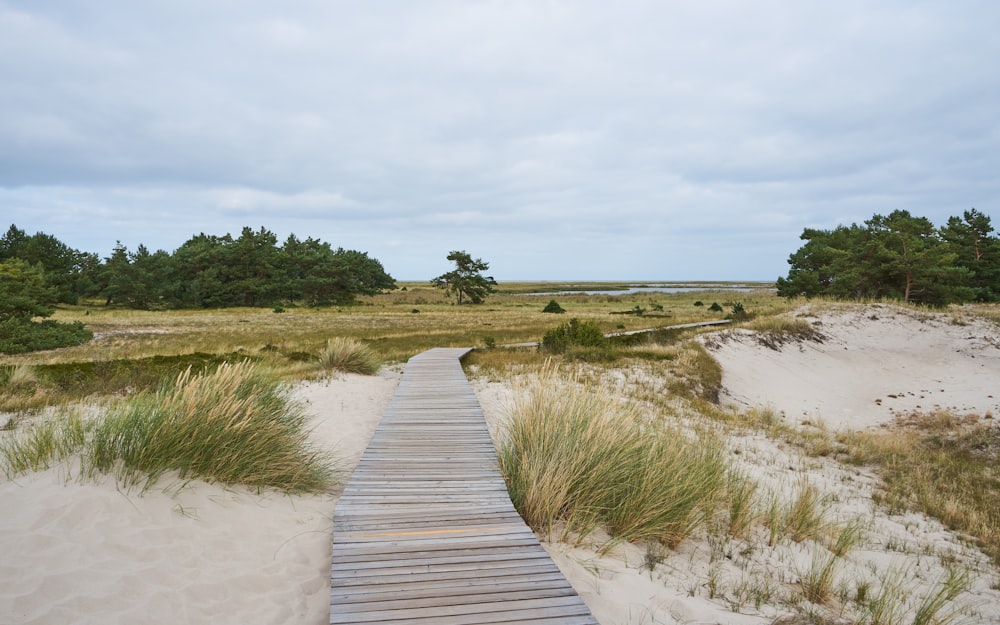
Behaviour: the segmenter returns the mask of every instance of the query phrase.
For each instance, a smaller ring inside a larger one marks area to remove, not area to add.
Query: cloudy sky
[[[370,252],[396,279],[426,280],[449,269],[447,252],[461,248],[488,261],[496,279],[771,280],[784,273],[804,227],[832,228],[902,208],[940,223],[973,207],[1000,220],[1000,5],[992,0],[705,1],[625,0],[423,1],[104,0],[100,2],[0,1],[0,216],[6,225],[53,234],[72,247],[107,256],[116,242],[172,251],[194,234],[238,234],[244,225]]]

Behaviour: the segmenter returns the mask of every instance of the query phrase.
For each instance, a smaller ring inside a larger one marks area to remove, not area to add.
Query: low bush
[[[572,347],[594,347],[599,348],[607,345],[607,340],[597,323],[593,321],[582,321],[573,317],[568,323],[562,324],[556,328],[546,333],[540,343],[539,348],[550,353],[563,353]]]
[[[563,354],[565,360],[593,363],[608,363],[617,360],[620,354],[617,350],[609,346],[590,347],[580,346],[574,346],[567,349]]]
[[[547,313],[562,314],[566,312],[553,298],[543,309],[542,312]]]
[[[0,353],[16,354],[53,349],[84,344],[93,338],[93,333],[80,322],[62,323],[51,320],[46,320],[38,322],[26,321],[14,318],[0,320]]]
[[[172,380],[189,368],[196,374],[206,371],[213,371],[223,363],[241,359],[240,354],[210,354],[198,352],[174,356],[155,356],[137,359],[92,360],[75,362],[37,365],[34,369],[38,379],[71,397],[81,397],[92,394],[106,394],[129,393],[160,388],[164,380]]]
[[[741,302],[736,302],[732,304],[731,312],[725,318],[735,321],[745,321],[751,319],[752,315],[749,313]]]

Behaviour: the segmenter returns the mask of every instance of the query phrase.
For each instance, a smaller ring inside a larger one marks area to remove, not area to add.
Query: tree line
[[[950,217],[945,225],[937,229],[927,218],[915,216],[904,210],[897,210],[886,216],[876,214],[861,225],[839,226],[833,230],[805,229],[801,237],[805,244],[789,256],[789,275],[777,280],[778,294],[784,296],[826,296],[843,299],[888,298],[936,306],[969,301],[1000,302],[1000,239],[996,236],[989,216],[973,208],[962,215]]]
[[[31,235],[13,225],[0,240],[0,263],[17,263],[19,275],[29,273],[41,278],[51,303],[76,303],[82,298],[100,298],[106,305],[121,305],[139,309],[162,308],[208,308],[238,306],[273,306],[296,303],[312,306],[350,304],[360,295],[372,295],[396,288],[395,281],[384,269],[381,263],[364,252],[334,248],[328,243],[312,238],[301,239],[292,233],[280,246],[275,234],[262,227],[257,231],[245,226],[238,237],[200,234],[192,237],[171,254],[161,249],[153,252],[141,243],[133,252],[119,242],[110,256],[102,259],[96,254],[73,249],[53,236],[41,232]]]

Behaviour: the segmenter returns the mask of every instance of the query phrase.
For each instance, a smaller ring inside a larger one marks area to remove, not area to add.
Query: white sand
[[[196,482],[183,485],[165,479],[143,495],[120,492],[111,479],[99,484],[77,482],[71,463],[10,482],[0,477],[0,622],[4,624],[235,624],[321,624],[329,620],[329,577],[334,495],[292,497],[270,492],[259,493]],[[399,379],[391,371],[381,376],[346,375],[338,379],[301,385],[294,392],[309,405],[315,443],[334,450],[348,468],[357,463]]]
[[[778,351],[761,347],[748,332],[726,331],[719,336],[729,337],[711,351],[723,365],[723,402],[742,407],[768,406],[794,422],[821,420],[833,429],[860,429],[890,421],[897,415],[943,409],[961,414],[992,415],[1000,418],[1000,331],[997,326],[981,320],[966,319],[959,326],[950,315],[917,313],[885,305],[876,305],[813,313],[806,309],[798,313],[827,337],[822,343],[811,342],[788,344]]]

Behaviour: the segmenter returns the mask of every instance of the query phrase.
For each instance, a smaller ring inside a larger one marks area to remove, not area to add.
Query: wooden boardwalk
[[[661,331],[666,331],[695,328],[730,324],[731,320],[722,320],[706,321],[655,327],[629,331],[609,333],[603,334],[607,338],[636,335]],[[504,344],[499,347],[510,348],[537,347],[540,342],[522,342],[520,343]]]
[[[433,349],[411,359],[370,443],[335,509],[330,623],[428,624],[441,625],[503,624],[598,625],[592,615],[513,508],[497,464],[495,450],[478,401],[458,362],[468,349]]]

